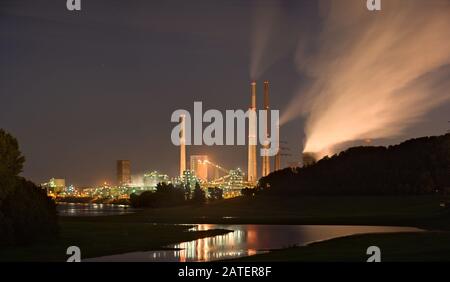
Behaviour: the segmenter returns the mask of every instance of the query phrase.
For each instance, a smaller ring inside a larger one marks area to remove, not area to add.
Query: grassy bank
[[[95,222],[71,221],[61,220],[61,235],[59,239],[51,243],[20,247],[9,248],[0,250],[0,261],[64,261],[67,259],[66,250],[69,246],[80,246],[82,259],[115,254],[137,251],[142,251],[160,249],[167,245],[190,240],[227,233],[229,231],[223,230],[199,231],[188,231],[188,226],[173,225],[134,223],[115,222],[110,220],[102,222],[100,218]],[[108,217],[102,217],[104,220]]]
[[[184,223],[193,224],[197,223],[256,224],[309,224],[332,225],[376,225],[413,226],[433,230],[450,230],[450,217],[448,212],[439,205],[445,200],[440,196],[374,197],[313,197],[291,198],[239,198],[219,201],[203,206],[189,206],[169,208],[141,210],[133,214],[114,216],[88,217],[65,217],[60,219],[61,227],[61,236],[55,242],[28,247],[11,248],[0,250],[0,260],[5,261],[43,261],[63,261],[68,257],[65,253],[68,246],[80,246],[83,258],[87,258],[128,252],[158,249],[170,244],[221,234],[227,231],[219,230],[188,232],[186,226],[174,225],[170,223]],[[366,258],[365,251],[369,245],[379,245],[383,251],[383,258],[395,260],[408,260],[411,254],[415,258],[419,255],[434,257],[445,257],[450,250],[444,247],[440,249],[443,245],[450,246],[450,237],[447,232],[421,234],[385,234],[361,235],[332,240],[305,247],[288,249],[254,257],[248,259],[317,261],[330,260],[354,260],[359,261]],[[421,253],[410,253],[417,244]]]
[[[270,262],[283,261],[308,262],[365,262],[369,256],[365,253],[369,246],[378,246],[381,251],[381,261],[388,262],[429,261],[433,262],[442,261],[450,261],[450,232],[420,232],[418,233],[394,233],[357,235],[333,239],[321,242],[314,243],[303,247],[295,247],[279,250],[275,250],[269,253],[242,258],[233,261],[256,262],[272,261]]]
[[[227,200],[218,201],[204,206],[196,207],[188,206],[169,208],[143,210],[134,214],[104,218],[84,218],[85,221],[143,222],[176,223],[212,223],[241,224],[249,223],[256,224],[302,224],[351,225],[384,225],[413,226],[434,229],[450,229],[450,221],[445,211],[439,204],[444,200],[439,196],[409,196],[395,197],[312,197],[290,198],[260,198],[256,199],[243,197]],[[67,220],[80,220],[76,218]]]

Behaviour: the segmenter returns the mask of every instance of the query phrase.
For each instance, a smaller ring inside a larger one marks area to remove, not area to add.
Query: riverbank
[[[280,198],[263,197],[255,199],[243,197],[213,202],[207,205],[199,206],[186,206],[156,209],[147,209],[131,214],[120,216],[112,216],[102,219],[94,217],[81,219],[84,221],[136,222],[179,223],[189,224],[200,223],[235,224],[287,224],[310,225],[367,225],[390,226],[409,226],[430,229],[450,230],[450,213],[440,205],[446,200],[442,197],[434,194],[430,196],[385,196],[359,197],[355,196]],[[66,220],[81,220],[76,218]]]
[[[376,197],[313,197],[291,198],[247,198],[243,197],[215,202],[204,206],[188,206],[169,208],[140,210],[135,213],[109,216],[60,217],[61,237],[53,243],[26,247],[11,248],[0,251],[0,261],[65,261],[67,257],[65,253],[68,246],[80,246],[83,258],[88,258],[137,251],[144,251],[160,249],[168,245],[194,240],[199,238],[223,234],[228,231],[216,230],[187,232],[188,227],[176,224],[216,223],[225,224],[287,224],[310,225],[361,225],[384,226],[406,226],[417,227],[429,230],[450,230],[450,217],[448,211],[439,205],[445,200],[440,196]],[[269,254],[277,257],[266,257],[269,259],[289,260],[297,257],[314,260],[314,256],[302,254],[310,252],[332,258],[333,245],[326,245],[309,250],[295,248]],[[395,235],[379,235],[385,237],[389,244],[401,246],[403,237]],[[436,246],[447,243],[447,236],[429,239]],[[353,259],[345,254],[336,253],[338,259]],[[360,246],[373,245],[369,239]],[[354,238],[344,238],[349,241],[348,248],[354,246],[350,243]],[[434,245],[423,245],[430,248],[430,252],[434,252]],[[360,254],[359,246],[356,251]]]
[[[54,200],[58,203],[73,203],[96,204],[100,204],[121,205],[125,205],[129,206],[131,204],[130,203],[129,199],[116,199],[104,198],[84,197],[74,197],[68,196],[66,197],[58,197]]]
[[[355,235],[327,240],[310,244],[306,246],[274,250],[268,253],[235,259],[228,261],[251,262],[353,262],[364,262],[370,257],[366,253],[368,246],[376,246],[380,248],[381,252],[381,261],[386,262],[429,262],[450,261],[450,232],[431,231],[430,232],[368,234]]]
[[[130,223],[107,221],[103,222],[99,219],[97,222],[74,221],[73,220],[67,221],[63,218],[60,220],[61,230],[60,238],[51,243],[33,245],[10,248],[0,250],[0,261],[58,261],[62,262],[67,260],[66,250],[70,246],[78,246],[81,251],[81,258],[89,258],[143,250],[158,250],[163,248],[168,245],[201,238],[220,235],[230,232],[226,230],[190,231],[191,226],[181,225],[152,224],[144,223]],[[102,219],[108,218],[103,216]]]

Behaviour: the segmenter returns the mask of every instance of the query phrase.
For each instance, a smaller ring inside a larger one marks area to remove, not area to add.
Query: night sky
[[[227,1],[195,0],[165,1],[82,0],[82,11],[74,12],[66,10],[65,1],[2,0],[0,6],[0,127],[17,137],[26,160],[23,175],[39,183],[52,177],[65,178],[67,183],[78,185],[91,185],[115,180],[115,159],[131,159],[133,174],[157,169],[174,177],[178,172],[178,148],[171,144],[170,134],[174,124],[170,122],[171,113],[177,109],[192,109],[194,101],[202,101],[205,109],[248,109],[250,97],[250,70],[256,5],[272,5],[274,1]],[[307,76],[298,72],[294,63],[295,51],[298,42],[312,40],[322,23],[316,1],[282,1],[280,6],[283,12],[282,22],[272,34],[264,58],[270,58],[258,79],[258,105],[262,103],[262,81],[267,78],[271,84],[271,108],[284,110],[296,94],[297,86],[310,83]],[[447,129],[450,109],[449,103],[442,103],[412,125],[402,136],[378,141],[382,144],[395,143],[406,138],[445,133]],[[219,147],[193,146],[188,148],[188,154],[208,154],[212,160],[228,168],[246,167],[246,147]],[[286,140],[293,156],[286,161],[298,160],[304,143],[304,118],[298,118],[286,124],[281,130],[282,140]]]

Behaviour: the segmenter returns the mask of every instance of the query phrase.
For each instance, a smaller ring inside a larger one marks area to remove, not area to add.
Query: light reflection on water
[[[178,250],[173,251],[173,256],[176,261],[184,262],[189,261],[208,261],[252,255],[263,252],[263,250],[258,251],[258,250],[246,247],[244,243],[249,241],[249,233],[241,229],[235,229],[234,231],[226,234],[213,237],[209,237],[173,245],[169,246]],[[197,226],[194,230],[204,230],[215,229],[215,226],[206,224],[202,224]]]
[[[316,241],[325,240],[338,237],[364,233],[405,232],[419,231],[421,229],[405,227],[361,226],[335,226],[313,225],[237,225],[212,224],[197,224],[194,230],[226,229],[234,231],[223,235],[205,238],[168,246],[172,250],[167,250],[140,252],[135,252],[89,259],[84,261],[173,261],[177,262],[198,261],[210,261],[233,258],[252,255],[264,252],[273,249],[285,248],[296,245],[301,246]]]
[[[135,210],[125,205],[100,204],[90,203],[57,203],[57,209],[59,216],[99,216],[120,215],[124,214],[133,213]]]

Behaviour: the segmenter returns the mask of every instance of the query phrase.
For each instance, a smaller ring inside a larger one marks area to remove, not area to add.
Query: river
[[[365,233],[410,232],[422,231],[418,228],[404,227],[373,226],[314,225],[266,225],[244,224],[196,224],[190,231],[216,229],[223,229],[232,230],[232,232],[222,235],[166,246],[165,250],[153,251],[134,252],[87,259],[82,261],[105,261],[109,262],[118,261],[134,262],[145,261],[163,262],[210,261],[242,257],[266,252],[270,250],[296,246],[303,246],[310,243],[339,237]],[[137,210],[124,205],[59,203],[57,207],[60,216],[105,216],[132,213]]]
[[[121,215],[135,212],[135,209],[129,207],[125,205],[105,204],[83,203],[57,203],[57,209],[59,216],[100,216]]]
[[[215,224],[198,224],[191,230],[225,229],[234,231],[227,234],[200,239],[168,246],[166,250],[137,252],[126,253],[83,260],[84,261],[121,262],[175,262],[198,261],[210,261],[234,258],[253,255],[266,252],[272,249],[286,248],[292,246],[302,246],[312,242],[320,241],[345,236],[357,234],[368,233],[405,232],[416,232],[421,230],[417,228],[403,227],[373,226],[354,226],[310,225],[255,225],[251,224],[237,225]]]

